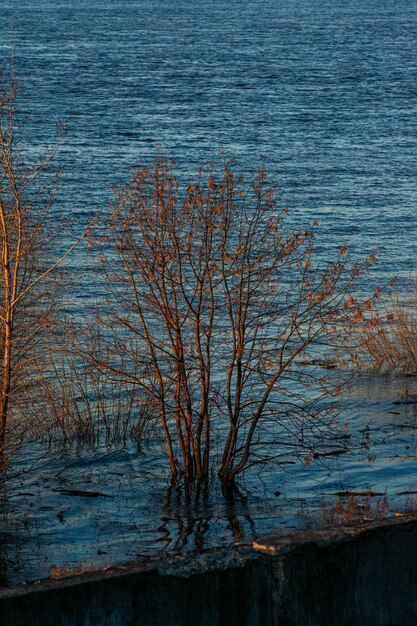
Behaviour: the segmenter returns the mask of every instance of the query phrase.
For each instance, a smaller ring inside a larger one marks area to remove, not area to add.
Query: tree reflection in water
[[[161,523],[156,530],[162,534],[156,541],[162,545],[161,551],[180,551],[192,542],[192,547],[198,550],[210,548],[210,542],[207,538],[211,525],[223,519],[228,522],[224,527],[233,543],[237,545],[249,541],[256,535],[255,524],[251,516],[248,497],[235,485],[224,494],[224,513],[216,515],[210,510],[209,490],[207,486],[194,491],[190,488],[170,485],[167,489],[162,509]],[[245,531],[244,519],[249,527],[250,532]]]

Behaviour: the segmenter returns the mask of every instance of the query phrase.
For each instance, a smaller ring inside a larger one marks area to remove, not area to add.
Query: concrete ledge
[[[0,626],[293,626],[380,626],[417,624],[417,517],[407,517],[368,524],[296,533],[286,536],[273,535],[256,541],[253,547],[223,549],[162,560],[155,559],[58,580],[47,580],[0,590]]]
[[[271,607],[268,601],[272,593],[272,579],[264,573],[265,559],[256,555],[249,547],[244,549],[214,550],[205,554],[144,563],[131,563],[102,572],[93,572],[59,580],[45,580],[0,591],[0,626],[154,626],[186,626],[241,625],[260,626],[271,624]]]
[[[368,524],[299,533],[285,537],[267,537],[255,542],[256,549],[270,555],[274,581],[273,612],[276,624],[312,626],[394,626],[417,625],[417,517],[409,517]]]

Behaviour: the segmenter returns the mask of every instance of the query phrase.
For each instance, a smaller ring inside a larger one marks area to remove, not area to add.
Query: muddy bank
[[[283,537],[271,536],[257,540],[252,547],[236,548],[137,563],[62,579],[42,581],[28,585],[18,585],[0,591],[0,623],[4,626],[146,626],[255,626],[284,625],[289,626],[400,625],[417,623],[417,516],[328,530],[299,532]]]

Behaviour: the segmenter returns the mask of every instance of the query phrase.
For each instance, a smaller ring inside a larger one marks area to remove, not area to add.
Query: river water
[[[414,270],[414,244],[417,232],[415,213],[417,180],[417,0],[262,0],[236,0],[204,2],[197,0],[150,0],[144,1],[60,0],[0,1],[0,56],[8,60],[14,35],[17,74],[31,79],[34,89],[31,143],[35,146],[50,140],[55,122],[68,122],[68,140],[59,160],[65,169],[64,187],[58,201],[82,223],[110,198],[110,186],[128,178],[131,165],[152,160],[156,142],[177,161],[179,170],[189,174],[196,171],[198,164],[216,156],[222,148],[237,155],[243,169],[253,169],[267,156],[267,167],[276,177],[285,203],[295,223],[317,217],[322,227],[319,242],[326,250],[346,239],[359,258],[377,248],[380,274],[397,274],[406,281]],[[81,265],[84,252],[81,248],[72,263]]]
[[[236,155],[244,171],[255,168],[266,156],[268,169],[277,179],[283,204],[290,208],[289,219],[296,225],[319,219],[318,252],[326,257],[346,240],[359,260],[376,249],[379,260],[375,275],[375,285],[398,274],[400,291],[406,295],[415,273],[417,168],[417,0],[229,0],[67,1],[0,1],[0,59],[8,64],[13,35],[17,75],[30,79],[33,89],[28,150],[36,153],[42,144],[50,141],[55,123],[68,122],[68,138],[57,160],[65,171],[57,205],[74,218],[77,231],[111,199],[111,186],[127,179],[133,164],[151,162],[157,142],[177,163],[178,170],[184,177],[196,172],[199,163],[216,158],[221,149]],[[409,379],[389,383],[383,377],[364,378],[345,402],[347,417],[361,435],[362,445],[345,459],[311,468],[302,463],[267,478],[248,477],[243,499],[233,506],[215,495],[206,503],[191,506],[180,494],[166,494],[166,481],[156,463],[132,451],[81,450],[78,457],[49,459],[38,474],[17,478],[3,510],[0,557],[5,578],[15,580],[47,575],[51,567],[120,560],[165,549],[187,549],[248,540],[270,528],[299,526],[318,513],[322,496],[334,496],[342,489],[371,490],[398,498],[415,487],[415,404],[392,405],[410,399]],[[88,252],[80,245],[68,264],[76,279],[75,302],[82,311],[93,290]],[[64,492],[75,485],[106,494],[95,498],[78,498]]]

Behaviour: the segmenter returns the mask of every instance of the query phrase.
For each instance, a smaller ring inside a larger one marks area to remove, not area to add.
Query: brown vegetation
[[[24,89],[14,77],[13,60],[9,76],[0,75],[0,269],[1,276],[0,289],[0,453],[4,461],[7,448],[10,452],[29,432],[33,434],[40,426],[39,421],[29,421],[25,406],[36,387],[36,374],[38,363],[51,348],[50,339],[60,281],[56,270],[72,250],[75,244],[71,246],[57,260],[52,260],[52,242],[56,234],[56,225],[51,214],[52,205],[57,189],[59,174],[50,174],[51,165],[62,140],[60,132],[55,146],[46,148],[40,158],[28,159],[27,139],[24,129],[26,118]]]
[[[139,449],[145,435],[149,435],[153,423],[151,407],[145,403],[139,403],[128,381],[110,379],[107,372],[90,366],[82,356],[88,341],[86,337],[70,338],[67,332],[62,344],[52,353],[47,355],[39,363],[37,374],[38,393],[34,394],[25,407],[30,420],[37,420],[42,426],[42,436],[51,442],[72,443],[87,443],[91,445],[126,445],[128,441],[135,441]],[[99,348],[94,342],[93,353]]]
[[[345,244],[331,262],[317,262],[314,252],[315,227],[293,231],[285,225],[286,209],[278,209],[275,189],[263,167],[247,179],[238,173],[235,161],[224,158],[218,172],[214,166],[201,167],[198,176],[182,188],[174,173],[173,164],[158,153],[151,167],[135,170],[129,183],[117,191],[110,216],[95,243],[106,284],[106,296],[84,332],[78,319],[73,333],[70,325],[54,316],[62,281],[57,270],[76,244],[71,245],[56,261],[51,260],[57,231],[51,211],[60,176],[48,174],[63,136],[59,134],[56,146],[47,148],[39,159],[30,161],[23,147],[24,100],[12,66],[11,74],[0,79],[0,229],[1,233],[0,338],[1,373],[0,388],[0,449],[3,459],[24,437],[40,434],[67,440],[124,444],[131,435],[140,443],[144,431],[151,429],[161,438],[172,479],[201,483],[217,472],[224,485],[233,485],[235,477],[250,466],[284,462],[288,455],[300,456],[304,461],[337,453],[330,439],[336,422],[339,387],[333,374],[316,366],[318,359],[325,361],[330,346],[352,340],[351,326],[364,316],[371,300],[360,302],[354,297],[356,281],[374,260],[373,255],[362,264],[352,263]],[[52,340],[64,324],[59,341]]]
[[[348,353],[355,367],[362,369],[370,369],[386,371],[397,371],[409,373],[417,372],[417,331],[416,298],[408,304],[401,303],[397,295],[392,295],[384,302],[378,301],[368,304],[365,314],[351,324],[351,332],[352,336]]]
[[[238,174],[235,162],[224,160],[218,174],[213,167],[202,168],[198,176],[182,189],[168,160],[158,154],[152,167],[134,170],[130,183],[117,191],[108,234],[99,241],[101,264],[106,276],[108,296],[95,321],[107,339],[101,351],[90,352],[88,360],[115,381],[129,381],[141,402],[151,402],[162,433],[172,479],[205,480],[216,467],[223,484],[232,484],[237,475],[251,465],[278,461],[287,454],[311,455],[328,447],[327,437],[335,420],[335,397],[340,390],[330,384],[328,373],[307,364],[344,331],[347,322],[365,307],[352,296],[356,280],[373,261],[373,256],[361,265],[351,264],[344,244],[333,261],[321,266],[314,260],[314,226],[308,231],[291,231],[284,226],[285,211],[277,208],[275,190],[262,167],[248,181]]]
[[[331,526],[348,524],[360,522],[364,522],[387,518],[393,511],[389,504],[387,494],[375,494],[370,490],[367,492],[362,492],[358,493],[352,492],[345,495],[338,495],[333,503],[324,503],[321,508],[319,513],[319,517],[321,524]]]

